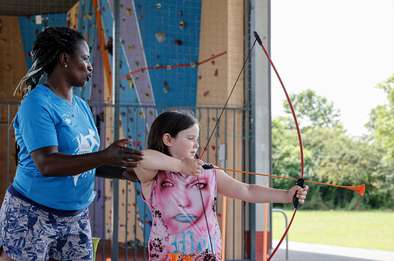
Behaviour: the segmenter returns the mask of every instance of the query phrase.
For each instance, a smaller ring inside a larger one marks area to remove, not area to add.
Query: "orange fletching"
[[[362,198],[365,194],[366,189],[365,184],[361,184],[363,185],[355,186],[355,190],[354,191],[358,193]]]
[[[362,197],[365,195],[365,191],[366,189],[365,184],[361,184],[363,185],[351,186],[340,186],[336,185],[337,188],[340,188],[349,190],[353,191],[357,193]],[[330,186],[332,186],[331,184]]]

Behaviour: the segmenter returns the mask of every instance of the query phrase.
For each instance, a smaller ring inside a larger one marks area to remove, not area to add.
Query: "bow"
[[[254,32],[255,40],[252,46],[249,50],[248,54],[233,86],[221,111],[213,129],[207,140],[206,144],[198,158],[202,158],[211,140],[223,114],[234,91],[237,83],[241,75],[244,70],[246,65],[249,60],[250,54],[254,47],[257,41],[262,48],[270,64],[274,70],[276,75],[279,80],[291,110],[292,115],[296,126],[300,151],[300,169],[301,173],[300,178],[295,183],[301,187],[304,187],[304,164],[303,147],[301,133],[296,115],[290,98],[285,87],[281,78],[266,49],[263,44],[261,39],[257,33],[258,32]],[[295,217],[298,207],[298,199],[294,194],[293,201],[294,210],[290,221],[278,244],[270,255],[269,260],[273,257],[289,230]],[[199,189],[207,229],[211,250],[213,257],[215,257],[214,251],[207,218],[201,190]],[[212,164],[204,166],[205,169],[212,168]],[[197,179],[198,182],[198,176]]]
[[[293,119],[296,127],[300,154],[300,176],[295,184],[303,188],[304,188],[304,160],[303,145],[301,133],[297,117],[295,113],[294,107],[289,96],[284,84],[267,50],[263,44],[262,41],[256,31],[254,31],[254,35],[258,43],[261,47],[266,57],[274,71],[276,76],[280,83],[285,95],[290,108]],[[298,199],[295,194],[293,197],[293,202],[294,210],[288,226],[287,226],[277,245],[272,252],[268,259],[269,261],[274,256],[287,234],[291,226],[296,214],[299,204]]]
[[[295,183],[301,187],[304,187],[304,161],[302,140],[301,133],[296,115],[290,98],[288,94],[281,78],[277,70],[272,61],[257,32],[254,32],[255,40],[251,48],[249,49],[248,54],[233,86],[221,111],[213,129],[207,140],[206,144],[198,158],[202,158],[211,140],[223,114],[234,91],[237,83],[240,77],[244,70],[246,65],[249,60],[251,51],[252,51],[257,41],[262,48],[270,64],[274,70],[280,82],[286,97],[291,110],[296,127],[298,136],[298,140],[300,151],[300,167],[301,173],[300,178]],[[289,230],[295,217],[298,207],[298,199],[294,194],[293,201],[294,211],[289,224],[281,237],[280,241],[271,254],[268,260],[270,260],[276,252]],[[215,255],[214,251],[207,218],[201,190],[200,188],[199,190],[205,219],[212,255],[215,259]],[[209,169],[214,167],[210,164],[203,166],[204,169]],[[197,176],[198,183],[199,181]]]
[[[311,180],[304,180],[304,155],[301,131],[295,111],[289,95],[281,78],[269,54],[257,32],[254,32],[255,40],[251,48],[249,49],[248,54],[233,86],[222,109],[211,133],[208,138],[205,146],[198,158],[202,158],[211,140],[223,114],[234,91],[237,83],[250,57],[250,54],[257,42],[261,47],[266,57],[274,71],[280,83],[285,95],[290,108],[294,123],[296,127],[299,147],[300,155],[300,175],[296,182],[297,185],[303,188],[305,182],[322,185],[330,186],[338,188],[350,190],[356,192],[360,195],[363,196],[365,192],[365,185],[353,186],[344,186],[333,184],[318,182]],[[294,210],[289,223],[279,241],[277,245],[268,258],[268,261],[274,256],[287,234],[295,218],[299,205],[298,199],[295,194],[292,199]],[[268,176],[274,178],[278,178],[295,179],[291,177],[278,176],[267,174],[227,169],[218,168],[209,163],[203,165],[203,169],[220,169],[237,173],[258,175],[263,176]],[[210,234],[209,227],[202,195],[201,189],[199,188],[203,210],[209,238],[212,256],[215,261],[215,255]]]

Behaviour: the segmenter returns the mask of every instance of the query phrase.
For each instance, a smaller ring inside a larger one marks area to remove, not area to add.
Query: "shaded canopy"
[[[0,0],[0,15],[5,16],[27,16],[43,14],[52,13],[63,13],[69,10],[78,0],[17,0]]]

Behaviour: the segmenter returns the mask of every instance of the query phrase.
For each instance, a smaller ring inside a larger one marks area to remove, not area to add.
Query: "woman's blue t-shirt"
[[[25,196],[38,203],[48,207],[63,210],[80,210],[86,208],[94,200],[95,194],[94,189],[95,169],[73,176],[59,177],[46,177],[41,174],[32,159],[31,152],[44,147],[57,146],[60,153],[75,155],[98,151],[100,142],[97,130],[90,109],[84,100],[74,95],[72,103],[58,96],[50,88],[40,84],[33,89],[23,100],[15,119],[14,124],[16,142],[20,148],[18,166],[13,184],[14,188]]]

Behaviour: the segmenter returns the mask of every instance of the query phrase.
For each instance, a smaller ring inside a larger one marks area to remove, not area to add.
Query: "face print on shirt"
[[[182,176],[181,174],[169,173],[162,173],[158,175],[158,189],[157,191],[158,203],[161,207],[162,211],[162,217],[163,221],[167,226],[169,233],[174,234],[184,231],[192,226],[199,226],[204,227],[204,215],[199,188],[201,189],[205,209],[208,210],[211,201],[213,203],[213,195],[210,191],[209,177],[205,176],[200,176],[199,178],[188,176]]]

